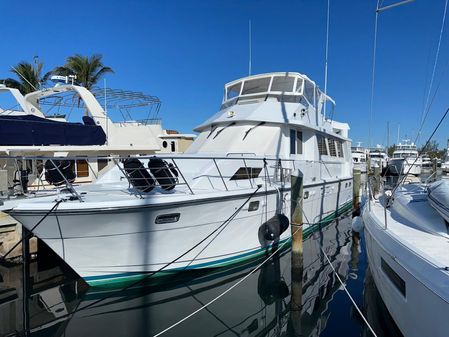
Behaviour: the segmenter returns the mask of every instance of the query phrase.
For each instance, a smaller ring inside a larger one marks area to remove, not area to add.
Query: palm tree
[[[42,83],[47,81],[52,72],[47,72],[45,75],[41,76],[43,65],[44,64],[39,62],[34,65],[27,62],[23,61],[11,68],[11,72],[15,74],[18,79],[8,78],[1,80],[6,86],[18,89],[23,95],[24,95],[37,90],[40,89]]]
[[[103,65],[102,60],[102,55],[98,54],[95,54],[89,57],[76,54],[76,55],[68,57],[64,66],[55,68],[53,71],[54,74],[65,76],[72,75],[76,75],[76,83],[84,87],[89,90],[101,79],[101,77],[107,73],[114,73],[114,71],[109,67]]]

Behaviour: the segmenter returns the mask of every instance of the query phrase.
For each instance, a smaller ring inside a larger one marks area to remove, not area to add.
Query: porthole
[[[254,201],[250,202],[248,209],[248,212],[250,212],[258,210],[259,206],[259,201]]]
[[[160,224],[173,223],[179,221],[180,215],[180,213],[174,213],[170,214],[165,214],[157,216],[155,222],[156,224]]]
[[[162,143],[162,147],[165,148],[169,147],[168,146],[168,145],[167,141],[163,141]]]

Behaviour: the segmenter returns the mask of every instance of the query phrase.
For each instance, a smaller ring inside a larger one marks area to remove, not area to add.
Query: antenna
[[[327,93],[327,89],[328,69],[328,56],[329,36],[329,28],[330,8],[330,0],[328,0],[327,3],[327,20],[326,37],[325,58],[325,69],[324,90],[325,97],[324,104],[324,108],[323,112],[324,116],[324,119],[326,119],[326,109]]]
[[[107,112],[107,93],[106,80],[104,77],[104,110],[105,114],[106,128],[106,143],[108,146],[108,124],[109,124]]]
[[[248,30],[249,36],[249,68],[248,73],[249,77],[251,75],[252,61],[252,33],[251,24],[251,20],[249,20],[249,28],[248,26],[249,32]]]

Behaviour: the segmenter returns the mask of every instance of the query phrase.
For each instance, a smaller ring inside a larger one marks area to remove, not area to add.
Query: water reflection
[[[224,292],[258,266],[263,259],[226,269],[185,273],[180,276],[124,290],[102,289],[91,289],[59,260],[55,258],[53,265],[41,266],[37,260],[30,264],[30,275],[26,291],[28,300],[24,303],[22,297],[24,286],[21,266],[2,267],[0,271],[3,278],[0,302],[0,335],[65,336],[153,336],[187,316]],[[341,286],[322,253],[321,248],[325,251],[342,280],[357,279],[360,250],[360,238],[357,234],[353,237],[351,229],[351,217],[346,217],[318,230],[304,241],[303,278],[292,283],[290,250],[286,249],[277,254],[240,284],[203,310],[165,333],[164,336],[319,336],[325,330],[329,330],[328,323],[332,313],[330,305]],[[292,286],[301,285],[299,293],[292,291]],[[352,335],[359,336],[361,330],[360,326]],[[25,333],[23,327],[28,325],[29,329]],[[292,307],[301,309],[291,311]]]
[[[379,294],[369,267],[368,267],[365,273],[364,290],[363,296],[365,316],[378,337],[401,337],[403,336],[388,311]],[[367,329],[364,330],[363,336],[372,337],[372,333]]]

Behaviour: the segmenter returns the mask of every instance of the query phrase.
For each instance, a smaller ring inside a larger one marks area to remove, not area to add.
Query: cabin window
[[[273,83],[272,81],[271,91],[287,92],[291,92],[293,91],[294,81],[294,77],[288,76],[276,76],[274,77],[273,78]]]
[[[162,143],[162,147],[165,148],[169,147],[168,146],[168,145],[167,141],[163,141]]]
[[[302,93],[303,81],[303,79],[299,78],[297,78],[296,87],[295,91],[298,93]]]
[[[290,154],[301,154],[303,153],[303,149],[302,132],[294,129],[290,129]]]
[[[239,83],[232,85],[227,88],[227,92],[226,99],[228,100],[236,97],[239,96],[242,83],[243,82],[239,82]]]
[[[304,95],[309,102],[310,104],[314,105],[314,86],[311,82],[306,80],[305,82],[304,91]]]
[[[242,180],[253,179],[258,177],[262,169],[262,168],[255,167],[257,168],[251,167],[240,167],[234,174],[230,179],[231,180]]]
[[[180,217],[180,213],[171,213],[173,214],[168,214],[158,215],[155,220],[155,223],[158,224],[164,224],[178,222]]]
[[[329,147],[330,156],[337,157],[337,152],[335,142],[333,139],[328,139],[328,143]]]
[[[81,178],[84,177],[89,177],[89,169],[88,164],[86,160],[77,160],[76,163],[76,173],[77,177]]]
[[[264,92],[268,92],[268,90],[270,83],[271,78],[269,77],[265,77],[267,78],[261,78],[249,80],[245,81],[243,86],[242,95],[252,94]]]
[[[248,213],[249,212],[255,211],[259,209],[259,201],[254,201],[250,202],[248,209]]]
[[[343,146],[342,141],[338,141],[336,142],[337,144],[338,156],[340,157],[344,157]]]
[[[108,164],[108,160],[106,159],[98,159],[97,163],[98,167],[98,172],[100,172],[105,168],[106,168]]]
[[[406,297],[406,284],[404,280],[391,268],[383,258],[381,258],[381,266],[382,270],[389,279],[404,297]]]
[[[317,135],[317,139],[319,155],[328,155],[328,153],[325,138],[323,136],[319,135]]]
[[[171,152],[175,152],[176,151],[175,142],[173,141],[171,141]]]

